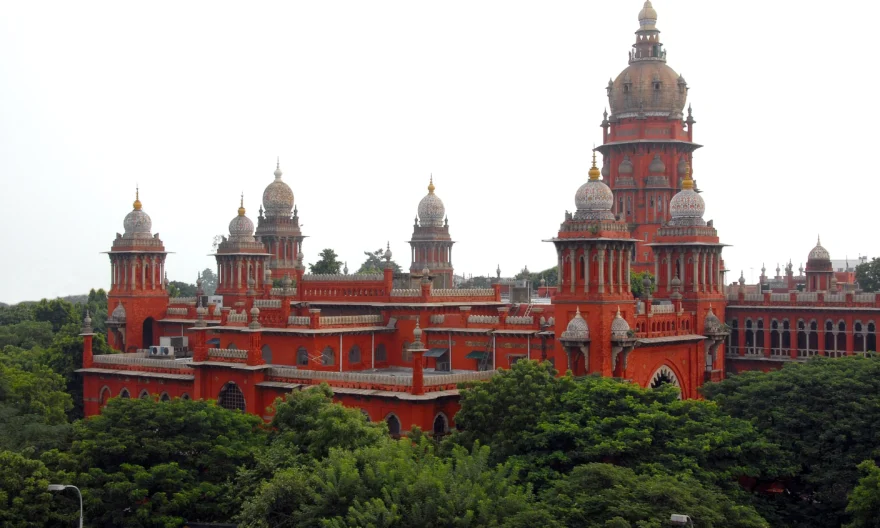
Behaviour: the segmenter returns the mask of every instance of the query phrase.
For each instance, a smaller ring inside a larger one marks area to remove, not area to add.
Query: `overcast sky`
[[[243,191],[249,217],[255,220],[263,189],[272,181],[276,155],[299,208],[307,264],[324,248],[332,248],[356,270],[366,251],[383,247],[388,239],[397,261],[407,268],[413,219],[431,173],[449,216],[456,273],[486,275],[500,264],[503,275],[555,265],[553,245],[540,242],[555,235],[588,171],[591,146],[600,142],[606,83],[626,67],[642,1],[519,1],[123,2],[54,2],[1,0],[0,7],[0,201],[3,217],[0,301],[11,302],[87,292],[90,287],[109,287],[108,251],[140,184],[142,202],[168,251],[169,278],[194,282],[197,271],[212,266],[212,237],[227,232]],[[878,109],[872,53],[880,12],[877,3],[657,0],[658,24],[670,67],[686,76],[696,121],[694,173],[723,242],[733,245],[723,253],[733,281],[744,268],[747,279],[757,278],[762,260],[771,269],[790,258],[798,268],[819,235],[834,259],[878,254],[876,165]]]

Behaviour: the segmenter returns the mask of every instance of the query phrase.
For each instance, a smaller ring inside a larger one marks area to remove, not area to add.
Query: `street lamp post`
[[[48,487],[48,491],[62,491],[69,488],[75,489],[78,495],[80,504],[79,528],[83,528],[83,510],[82,495],[79,489],[75,486],[70,485],[50,484]]]

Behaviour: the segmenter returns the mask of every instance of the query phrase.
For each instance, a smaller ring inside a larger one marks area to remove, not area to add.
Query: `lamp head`
[[[68,486],[64,485],[55,484],[52,484],[48,485],[48,491],[61,491],[65,490]]]

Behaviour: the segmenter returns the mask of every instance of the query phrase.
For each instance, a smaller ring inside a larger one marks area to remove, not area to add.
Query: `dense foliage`
[[[385,268],[385,258],[384,260],[385,249],[380,248],[373,252],[367,251],[364,252],[366,258],[357,271],[358,274],[382,274]],[[390,261],[394,274],[401,273],[402,269],[397,263],[392,260]]]
[[[862,263],[856,266],[855,270],[857,283],[861,289],[867,292],[875,292],[880,291],[880,259],[875,257],[869,262]]]
[[[319,255],[319,260],[313,264],[309,264],[310,273],[315,274],[339,274],[341,269],[342,269],[343,263],[338,260],[338,256],[334,250],[328,248],[321,251]]]
[[[762,511],[778,526],[806,527],[811,526],[839,526],[845,523],[848,498],[859,478],[858,465],[866,460],[876,460],[880,451],[880,359],[854,356],[840,359],[818,358],[806,363],[787,364],[782,370],[768,373],[752,372],[738,375],[704,389],[705,396],[717,402],[722,410],[734,417],[750,420],[771,441],[780,445],[793,468],[784,481],[785,493],[775,494]]]
[[[457,431],[438,442],[417,430],[401,441],[390,439],[385,423],[369,423],[360,411],[335,404],[327,385],[294,392],[275,402],[272,423],[204,401],[112,399],[101,415],[81,420],[82,383],[75,372],[82,360],[81,318],[89,309],[97,334],[93,343],[99,353],[111,353],[103,333],[107,309],[106,292],[94,290],[87,296],[0,307],[0,526],[69,526],[78,516],[79,504],[74,491],[47,492],[48,483],[77,484],[83,491],[87,526],[180,527],[190,522],[238,522],[245,526],[397,527],[450,526],[643,528],[666,527],[671,513],[687,513],[699,527],[877,527],[880,516],[880,404],[880,358],[821,359],[790,365],[778,372],[742,374],[704,388],[705,400],[680,401],[674,387],[646,390],[625,381],[606,378],[559,376],[549,364],[521,361],[487,381],[462,389]]]

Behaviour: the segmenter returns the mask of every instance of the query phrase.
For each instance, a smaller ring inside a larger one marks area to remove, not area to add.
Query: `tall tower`
[[[254,236],[254,223],[246,216],[242,198],[237,216],[230,221],[228,238],[224,236],[215,253],[218,269],[218,282],[216,294],[224,296],[223,305],[227,307],[233,307],[238,303],[245,303],[247,295],[262,289],[266,279],[270,255],[263,244],[257,241]]]
[[[603,145],[597,148],[603,155],[603,173],[616,198],[612,211],[623,221],[630,225],[633,238],[639,240],[633,264],[636,271],[653,270],[652,253],[646,245],[654,240],[658,229],[670,219],[669,203],[683,179],[686,166],[691,166],[692,152],[701,146],[692,142],[694,121],[689,107],[687,118],[682,115],[689,90],[685,79],[668,66],[659,31],[656,26],[657,13],[648,0],[639,14],[639,28],[636,32],[636,40],[629,54],[629,65],[614,81],[608,80],[607,93],[612,115],[605,114],[601,126],[603,130]]]
[[[299,224],[298,212],[294,205],[294,195],[291,189],[282,179],[282,172],[278,161],[274,173],[275,179],[265,189],[262,198],[263,202],[258,219],[256,234],[257,239],[265,245],[266,249],[271,255],[269,266],[272,272],[272,278],[281,279],[286,275],[295,276],[295,268],[298,256],[301,251],[304,237],[301,232]]]
[[[832,286],[834,275],[830,254],[821,244],[820,238],[817,238],[817,245],[809,252],[806,268],[806,290],[812,292],[817,292],[821,291],[826,292],[834,290]]]
[[[151,234],[151,218],[142,208],[138,189],[132,211],[127,214],[124,220],[124,234],[117,233],[109,254],[111,266],[111,285],[108,294],[108,309],[111,313],[107,320],[109,345],[113,348],[131,352],[156,344],[158,340],[158,321],[163,315],[168,303],[168,294],[164,280],[164,266],[167,253],[158,234]]]
[[[445,215],[445,207],[441,199],[434,193],[435,187],[431,176],[428,188],[428,193],[420,202],[418,206],[418,215],[415,220],[412,238],[410,242],[412,255],[410,273],[416,276],[421,275],[424,269],[428,269],[430,276],[434,277],[433,285],[437,288],[452,288],[454,284],[453,279],[453,269],[451,261],[452,241],[449,232],[448,219]]]
[[[588,181],[578,189],[575,196],[576,210],[574,214],[567,213],[556,238],[552,239],[557,251],[559,275],[559,291],[552,301],[555,306],[555,331],[565,355],[555,357],[555,365],[559,370],[571,369],[576,376],[594,372],[610,377],[614,370],[612,343],[616,338],[612,333],[612,326],[621,310],[624,321],[633,317],[633,296],[630,288],[631,256],[636,244],[630,236],[626,223],[616,219],[611,211],[614,199],[611,189],[601,181],[594,153]]]

